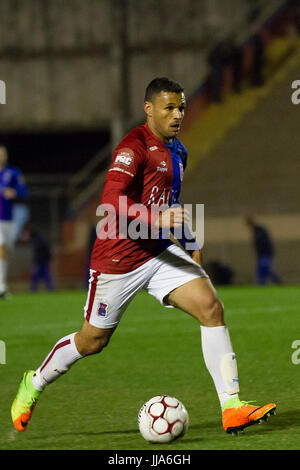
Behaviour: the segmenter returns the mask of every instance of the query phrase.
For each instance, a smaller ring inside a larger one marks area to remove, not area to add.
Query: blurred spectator
[[[294,12],[295,23],[296,29],[297,34],[300,35],[300,4],[299,0],[290,0],[289,3],[290,6]]]
[[[262,37],[260,34],[255,34],[252,39],[253,40],[254,56],[253,63],[251,71],[251,85],[256,86],[262,86],[264,82],[263,70],[265,59],[264,49],[264,45]]]
[[[85,284],[88,289],[89,284],[90,272],[90,267],[91,255],[93,247],[97,237],[96,226],[93,222],[90,226],[89,236],[88,240],[87,249],[87,262],[86,267]]]
[[[248,20],[249,24],[250,24],[257,20],[260,14],[261,8],[261,2],[258,0],[247,0],[248,4]]]
[[[234,40],[231,36],[218,42],[209,54],[207,60],[211,70],[210,71],[209,80],[211,88],[212,100],[216,102],[221,102],[223,98],[224,72],[227,66],[231,66],[233,74],[233,88],[234,92],[239,92],[242,76],[242,54],[240,48],[236,45]]]
[[[269,279],[272,283],[279,284],[280,280],[277,274],[273,270],[273,265],[274,249],[272,240],[270,235],[267,229],[263,226],[256,223],[253,217],[248,217],[245,222],[252,232],[253,238],[254,247],[256,255],[257,261],[256,271],[257,281],[259,285],[265,285]]]
[[[214,285],[229,285],[233,284],[233,279],[234,273],[231,267],[222,263],[218,261],[212,261],[205,266],[205,269],[209,275]]]
[[[223,86],[223,78],[224,70],[227,64],[226,49],[223,42],[219,42],[211,51],[208,56],[208,63],[211,69],[209,78],[211,89],[212,101],[217,102],[221,102],[223,98],[222,90]]]
[[[53,281],[50,267],[51,255],[49,244],[41,233],[33,225],[29,225],[29,232],[30,240],[32,244],[33,252],[33,264],[31,280],[31,291],[35,292],[37,290],[39,282],[42,281],[45,283],[46,289],[50,291],[54,290]]]
[[[6,147],[0,144],[0,298],[4,299],[8,298],[7,283],[8,264],[9,254],[13,247],[15,239],[15,227],[13,215],[13,210],[14,202],[18,199],[22,199],[26,198],[28,194],[28,190],[24,180],[24,176],[18,168],[8,165],[8,153]]]
[[[30,211],[28,205],[24,203],[21,199],[19,199],[14,203],[13,210],[13,215],[14,229],[12,237],[13,238],[13,242],[16,243],[20,238],[22,231],[26,224],[29,220],[30,216]]]

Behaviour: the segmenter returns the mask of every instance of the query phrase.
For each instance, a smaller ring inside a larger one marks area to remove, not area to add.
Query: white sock
[[[221,406],[229,399],[238,396],[239,389],[237,368],[235,355],[233,352],[232,346],[228,330],[225,326],[209,327],[201,326],[201,338],[203,355],[206,366],[214,382]]]
[[[82,358],[77,349],[75,344],[74,337],[76,333],[72,333],[72,334],[65,336],[56,343],[52,350],[38,369],[36,370],[32,380],[33,386],[39,390],[43,390],[45,386],[51,383],[68,371],[71,366],[78,360]]]
[[[2,293],[6,291],[7,287],[6,282],[7,280],[8,264],[7,260],[1,258],[0,261],[0,293]]]

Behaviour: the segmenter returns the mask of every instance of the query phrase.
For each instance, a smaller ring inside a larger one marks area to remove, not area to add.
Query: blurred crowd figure
[[[29,221],[30,219],[30,211],[29,207],[26,203],[19,199],[17,200],[16,200],[13,206],[13,214],[14,229],[12,237],[13,239],[13,243],[17,243],[20,239],[23,229]]]
[[[209,53],[207,59],[210,70],[209,75],[209,82],[211,98],[213,102],[222,102],[224,93],[224,80],[226,68],[231,67],[232,71],[232,89],[234,93],[239,93],[244,79],[252,86],[262,86],[264,82],[263,70],[264,64],[264,46],[262,38],[260,34],[256,34],[251,37],[251,43],[253,51],[253,61],[251,69],[247,72],[247,76],[244,76],[243,67],[243,55],[242,48],[236,42],[233,35],[219,41]]]
[[[211,97],[214,102],[221,102],[223,98],[223,93],[224,73],[227,66],[232,66],[233,74],[233,89],[236,93],[240,91],[241,80],[242,60],[241,50],[235,44],[234,40],[231,37],[218,42],[208,55],[208,63],[210,67],[210,77]]]
[[[26,228],[28,235],[32,248],[32,268],[30,290],[35,293],[38,289],[40,282],[44,283],[46,290],[50,291],[54,291],[54,285],[52,276],[50,263],[51,261],[51,252],[50,247],[48,242],[42,233],[37,227],[30,223]]]
[[[93,223],[91,224],[90,224],[88,237],[87,246],[87,258],[86,262],[85,279],[85,287],[87,288],[89,287],[90,271],[90,266],[91,256],[94,244],[97,238],[96,225],[97,224]]]
[[[232,268],[232,267],[217,260],[216,260],[209,262],[205,267],[206,272],[209,274],[210,278],[215,285],[232,285],[234,282],[234,272]]]
[[[296,30],[296,32],[299,36],[300,34],[300,4],[299,0],[288,0],[287,2],[291,10],[294,15]]]
[[[257,283],[262,286],[267,284],[268,281],[275,284],[280,284],[280,278],[275,272],[273,268],[274,248],[273,242],[270,234],[268,230],[262,225],[257,223],[253,217],[246,217],[246,224],[252,232],[253,239],[253,243],[256,255],[256,271]]]
[[[4,145],[0,145],[0,299],[5,299],[9,298],[8,286],[7,283],[9,258],[24,222],[24,217],[22,220],[16,210],[14,213],[14,206],[17,201],[22,207],[27,205],[23,202],[28,196],[28,189],[23,175],[19,168],[9,165],[8,158],[8,150]]]

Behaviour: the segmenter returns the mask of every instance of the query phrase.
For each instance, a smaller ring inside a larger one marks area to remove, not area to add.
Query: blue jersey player
[[[7,299],[7,282],[8,260],[9,251],[12,247],[14,238],[13,206],[15,199],[27,197],[28,191],[22,174],[19,169],[8,165],[8,154],[5,146],[0,146],[0,299]]]

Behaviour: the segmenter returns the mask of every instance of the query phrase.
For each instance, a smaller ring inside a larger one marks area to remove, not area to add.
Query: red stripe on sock
[[[71,343],[71,340],[69,339],[57,344],[54,348],[49,356],[42,366],[41,365],[40,371],[42,371],[52,358],[55,352],[62,347],[63,347]]]
[[[89,302],[88,307],[86,313],[86,320],[89,322],[92,310],[95,297],[96,289],[97,285],[98,277],[101,273],[97,271],[92,274],[93,280],[91,281],[90,290]]]

